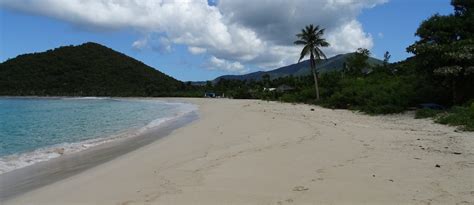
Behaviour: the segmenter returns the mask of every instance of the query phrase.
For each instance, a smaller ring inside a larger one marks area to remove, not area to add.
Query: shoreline
[[[474,138],[470,132],[454,132],[455,128],[437,124],[405,114],[385,116],[369,116],[345,110],[332,110],[310,105],[269,102],[253,100],[159,98],[172,101],[182,100],[199,106],[199,119],[173,131],[166,137],[74,175],[10,199],[4,204],[119,204],[123,205],[142,204],[457,204],[474,203]]]
[[[196,110],[196,106],[192,104],[177,101],[175,102],[171,102],[154,98],[126,98],[104,97],[25,97],[17,97],[13,98],[7,97],[7,99],[20,99],[33,100],[37,99],[58,100],[100,100],[121,101],[125,102],[130,101],[158,101],[164,104],[172,104],[179,108],[177,112],[172,116],[167,116],[154,119],[143,125],[130,127],[116,132],[103,135],[103,136],[91,138],[79,141],[61,143],[42,147],[38,147],[33,150],[25,152],[8,154],[0,157],[0,175],[6,173],[19,169],[33,165],[37,163],[47,161],[66,155],[77,153],[105,143],[108,143],[125,138],[132,138],[167,121],[173,120]]]
[[[76,151],[45,160],[39,161],[32,164],[5,172],[0,174],[0,202],[21,194],[66,178],[106,162],[151,143],[168,135],[174,130],[193,122],[199,118],[196,108],[182,113],[178,113],[172,118],[159,118],[154,120],[142,127],[124,131],[107,137],[92,139],[98,143],[85,148],[81,150]],[[56,150],[65,145],[56,145],[59,147],[40,148],[46,150]],[[139,98],[119,98],[124,100],[143,100]],[[86,139],[86,141],[76,142],[73,144],[81,144],[91,141]],[[165,103],[172,103],[167,101],[162,100]],[[184,103],[182,102],[171,102],[174,103]],[[109,98],[113,100],[118,98]]]

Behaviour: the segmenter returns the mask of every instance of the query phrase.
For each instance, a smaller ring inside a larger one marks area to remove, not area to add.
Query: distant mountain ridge
[[[143,63],[128,56],[96,43],[89,42],[76,46],[65,46],[44,52],[20,55],[15,58],[6,61],[0,64],[0,95],[10,95],[15,96],[19,95],[56,96],[165,96],[169,93],[180,89],[183,83]]]
[[[221,79],[244,80],[254,80],[256,81],[261,80],[263,75],[268,74],[272,80],[273,79],[284,77],[292,75],[296,77],[297,76],[301,76],[310,75],[311,73],[308,59],[299,63],[294,64],[278,68],[273,70],[267,71],[259,71],[242,75],[227,75],[221,76],[213,80],[213,82],[217,82]],[[340,54],[330,58],[323,60],[318,61],[316,66],[319,72],[323,73],[331,71],[340,70],[343,68],[343,65],[349,57],[350,57],[355,53],[348,53],[346,54]],[[368,60],[368,64],[375,65],[381,64],[384,62],[375,58],[370,57]]]

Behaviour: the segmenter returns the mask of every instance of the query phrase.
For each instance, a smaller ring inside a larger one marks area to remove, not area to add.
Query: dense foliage
[[[426,20],[422,23],[416,32],[416,34],[420,39],[406,50],[415,54],[417,61],[417,69],[420,74],[430,76],[434,83],[450,90],[451,104],[457,104],[462,103],[474,97],[474,93],[472,89],[474,86],[474,2],[465,0],[453,0],[451,4],[454,6],[455,12],[449,15],[441,15],[437,14]]]
[[[421,109],[416,112],[416,118],[430,118],[434,119],[437,123],[452,125],[461,127],[461,129],[468,131],[474,131],[474,102],[465,104],[464,106],[454,106],[448,110],[444,111],[443,110]]]
[[[227,96],[238,98],[250,98],[319,104],[326,107],[358,110],[371,114],[385,114],[402,112],[410,108],[414,109],[423,103],[433,103],[451,107],[448,111],[438,111],[427,109],[422,109],[417,112],[417,118],[433,117],[440,123],[455,125],[459,125],[467,130],[473,130],[474,120],[474,105],[467,103],[474,98],[474,18],[472,1],[460,0],[453,0],[451,4],[455,7],[454,14],[443,16],[437,14],[422,23],[415,34],[421,38],[407,49],[415,55],[401,62],[389,64],[390,54],[385,52],[383,64],[369,64],[370,52],[366,49],[358,49],[351,57],[347,58],[342,69],[336,69],[332,72],[322,73],[319,79],[321,100],[315,101],[316,97],[310,76],[287,76],[275,79],[265,78],[259,81],[222,80],[213,86],[209,86],[205,89],[229,94]],[[267,88],[277,88],[282,85],[290,86],[294,89],[282,91],[276,90],[271,91]]]
[[[132,58],[95,43],[87,43],[77,46],[66,46],[40,53],[21,55],[13,59],[8,60],[0,64],[0,95],[8,95],[71,96],[157,96],[184,95],[183,90],[193,90],[192,87],[170,77]],[[192,91],[187,91],[187,94],[192,95]]]

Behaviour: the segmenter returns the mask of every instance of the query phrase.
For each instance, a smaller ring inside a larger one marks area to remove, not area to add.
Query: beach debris
[[[417,140],[421,140],[419,137]]]
[[[375,177],[375,174],[371,175],[374,177]]]
[[[393,179],[389,179],[390,182],[394,182],[394,180]]]
[[[436,164],[435,167],[439,168],[442,167],[438,164]]]
[[[463,154],[462,153],[458,152],[452,152],[452,154],[459,155]]]
[[[416,157],[413,159],[420,160],[421,160],[421,158]]]
[[[55,149],[55,152],[61,155],[63,155],[65,151],[65,149],[63,148],[59,148]]]
[[[293,188],[293,191],[305,191],[310,189],[303,186],[297,186]]]
[[[310,109],[311,111],[315,111],[315,109],[313,108]]]

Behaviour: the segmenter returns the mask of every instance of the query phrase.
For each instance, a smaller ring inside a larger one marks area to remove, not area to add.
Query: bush
[[[386,114],[402,112],[408,107],[413,104],[413,100],[415,95],[412,79],[408,78],[392,77],[382,73],[363,78],[359,77],[348,77],[340,81],[339,87],[340,89],[336,91],[329,97],[325,99],[322,105],[330,108],[353,109],[360,110],[366,113],[373,114]]]
[[[309,87],[302,89],[303,90],[283,94],[279,99],[284,102],[298,102],[309,103],[313,103],[316,98],[314,87]]]
[[[434,118],[441,112],[440,110],[436,110],[427,108],[423,108],[416,111],[415,117],[416,119],[429,118]]]
[[[474,103],[472,103],[469,107],[465,107],[457,106],[452,107],[450,111],[444,115],[440,115],[436,122],[441,123],[439,124],[444,124],[456,126],[460,126],[462,130],[469,131],[474,131]]]

